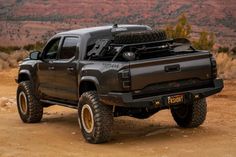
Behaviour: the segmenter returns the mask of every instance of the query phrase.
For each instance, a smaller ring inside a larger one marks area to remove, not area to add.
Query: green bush
[[[219,47],[218,49],[218,53],[228,53],[229,51],[229,47]]]
[[[177,22],[176,26],[167,26],[165,30],[169,38],[189,38],[191,39],[192,28],[190,24],[189,24],[187,19],[185,15],[183,14],[178,20],[178,24]],[[197,48],[195,49],[207,50],[211,50],[213,47],[215,43],[215,37],[213,33],[205,32],[207,31],[204,31],[200,32],[200,35],[198,39],[193,41],[193,47]]]
[[[198,40],[191,42],[193,43],[193,47],[200,50],[211,50],[213,47],[215,43],[215,37],[213,33],[205,32],[204,31],[200,33],[200,36]]]
[[[167,26],[166,29],[167,36],[170,38],[190,38],[190,34],[192,30],[191,27],[191,26],[188,22],[186,16],[183,14],[178,20],[178,24],[177,22],[176,26],[172,27],[174,26]]]

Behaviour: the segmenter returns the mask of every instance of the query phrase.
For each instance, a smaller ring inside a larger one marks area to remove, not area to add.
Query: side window
[[[60,38],[55,38],[57,39],[54,39],[48,43],[44,50],[44,53],[43,58],[46,59],[51,60],[56,59],[57,55],[57,53],[59,46]]]
[[[75,56],[76,52],[77,45],[79,40],[77,37],[66,37],[63,42],[60,53],[59,58],[60,59],[70,59]]]

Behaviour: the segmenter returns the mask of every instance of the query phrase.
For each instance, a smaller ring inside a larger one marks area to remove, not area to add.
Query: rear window
[[[59,58],[62,59],[70,59],[74,57],[76,53],[78,41],[79,41],[77,37],[66,37],[63,42],[61,49]]]

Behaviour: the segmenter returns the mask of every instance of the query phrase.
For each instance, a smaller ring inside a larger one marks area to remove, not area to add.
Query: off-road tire
[[[41,121],[43,114],[43,107],[39,101],[34,94],[33,88],[30,81],[24,81],[20,83],[19,83],[17,91],[17,104],[18,112],[22,121],[26,123],[36,123]],[[22,91],[25,94],[27,103],[26,104],[27,107],[25,113],[21,110],[19,99],[19,95]]]
[[[119,44],[127,44],[140,43],[147,42],[158,41],[165,40],[167,39],[167,35],[166,35],[165,31],[159,30],[156,31],[152,30],[146,30],[144,31],[140,31],[124,32],[120,33],[116,35],[115,35],[114,39],[114,43]]]
[[[176,107],[171,108],[171,112],[174,119],[179,126],[185,128],[194,128],[200,126],[205,120],[207,112],[207,106],[206,99],[204,98],[202,99],[196,100],[191,104],[183,105],[182,107],[174,108]],[[184,110],[182,109],[186,109],[186,110],[185,114],[180,115],[180,110]]]
[[[78,119],[81,130],[84,137],[87,142],[95,144],[99,143],[103,143],[109,141],[111,136],[112,129],[113,123],[113,118],[112,107],[110,106],[104,105],[100,103],[96,92],[94,91],[89,91],[82,94],[79,102],[78,113],[79,118]],[[82,117],[82,109],[84,105],[89,106],[91,109],[93,115],[93,119],[94,123],[92,130],[90,133],[86,131],[85,127],[83,126]]]

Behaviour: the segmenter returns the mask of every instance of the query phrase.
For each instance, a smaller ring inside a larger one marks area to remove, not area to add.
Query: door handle
[[[176,65],[165,66],[165,71],[168,72],[175,72],[180,71],[180,65],[178,64]]]
[[[69,67],[68,66],[67,71],[74,71],[74,68],[73,67]]]
[[[47,68],[49,69],[47,70],[55,70],[55,67],[51,66]]]

